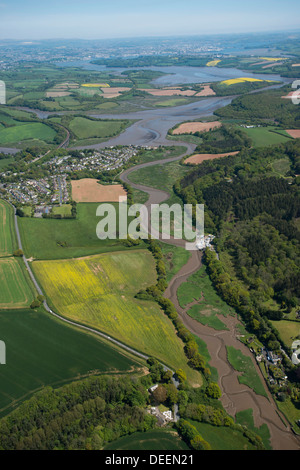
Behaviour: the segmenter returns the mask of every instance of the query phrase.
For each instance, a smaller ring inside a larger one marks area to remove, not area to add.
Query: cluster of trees
[[[181,436],[189,445],[192,449],[197,450],[211,450],[211,447],[209,443],[205,441],[196,428],[196,427],[192,425],[188,420],[180,419],[176,426],[178,431]]]
[[[39,308],[45,300],[45,297],[41,295],[38,295],[36,299],[34,299],[30,305],[30,308],[33,309]]]
[[[269,90],[249,95],[244,95],[236,98],[228,105],[215,111],[215,115],[222,117],[244,120],[248,120],[252,122],[259,122],[259,120],[269,120],[273,122],[275,121],[287,128],[300,128],[300,111],[299,106],[295,106],[289,99],[283,100],[281,97],[294,90],[289,86],[287,86],[282,88]]]
[[[138,379],[126,376],[120,377],[100,376],[102,377],[91,377],[82,381],[73,383],[56,390],[49,387],[36,394],[9,415],[0,421],[0,450],[101,450],[105,444],[125,435],[138,431],[145,431],[154,427],[156,423],[156,418],[146,413],[145,408],[148,401],[148,392]]]

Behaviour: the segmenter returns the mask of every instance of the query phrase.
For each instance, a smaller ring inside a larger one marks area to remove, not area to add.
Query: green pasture
[[[17,247],[15,232],[14,221],[14,215],[13,208],[6,202],[0,199],[0,257],[11,255]]]
[[[237,424],[240,424],[244,426],[248,429],[254,432],[259,436],[260,436],[267,450],[271,450],[270,439],[270,432],[267,425],[265,423],[258,428],[255,427],[254,423],[253,414],[253,410],[251,409],[247,409],[249,410],[244,410],[236,413],[235,419]]]
[[[99,240],[96,233],[96,227],[101,218],[96,216],[96,210],[100,203],[79,203],[77,206],[77,219],[49,219],[27,218],[18,218],[19,225],[24,252],[28,258],[32,257],[35,259],[58,259],[73,258],[101,253],[124,250],[130,250],[124,244],[123,240]],[[142,242],[136,248],[144,248],[145,244]],[[116,202],[115,206],[118,221],[118,205]]]
[[[239,350],[231,346],[226,346],[228,360],[232,366],[236,371],[241,372],[241,375],[237,376],[240,383],[246,385],[253,390],[257,394],[267,397],[267,394],[260,378],[258,374],[250,357],[246,356]]]
[[[18,122],[18,125],[12,126],[14,127],[2,128],[0,130],[0,145],[17,145],[24,141],[29,141],[36,140],[43,141],[47,143],[53,143],[53,139],[55,138],[56,134],[55,130],[46,125],[42,123],[30,123]]]
[[[3,309],[24,308],[29,307],[34,298],[34,292],[32,288],[27,274],[25,274],[25,268],[22,264],[24,260],[15,258],[2,258],[0,261],[0,283],[1,287],[0,292],[0,310]]]
[[[292,138],[282,129],[271,126],[267,126],[265,127],[243,128],[242,130],[246,133],[249,138],[251,138],[254,147],[263,147],[283,143],[288,141]]]
[[[187,314],[201,323],[217,330],[222,330],[227,329],[225,325],[218,317],[218,315],[222,315],[226,316],[232,314],[233,310],[221,299],[215,290],[213,285],[206,271],[205,266],[202,266],[199,271],[198,271],[189,277],[186,282],[182,283],[177,292],[178,300],[181,307],[187,310]]]
[[[220,426],[213,426],[210,424],[189,420],[192,425],[196,427],[203,439],[207,441],[211,446],[213,450],[224,450],[228,451],[239,450],[254,450],[254,446],[250,442],[243,434],[241,431],[234,429],[226,427]]]
[[[69,127],[72,133],[76,136],[77,140],[76,143],[79,144],[79,143],[83,144],[87,139],[97,139],[104,140],[117,135],[123,131],[130,123],[130,121],[124,120],[93,120],[82,117],[75,117],[70,123]]]
[[[174,430],[166,429],[156,429],[148,431],[136,433],[119,439],[108,444],[104,449],[105,451],[118,450],[124,451],[125,450],[134,450],[149,451],[153,450],[174,451],[187,451],[189,448],[186,443],[182,440]]]
[[[68,382],[79,379],[91,374],[110,373],[125,373],[133,367],[139,366],[136,360],[131,358],[94,336],[80,331],[53,318],[42,309],[37,311],[27,310],[0,312],[0,323],[1,339],[6,343],[6,365],[0,366],[0,379],[1,383],[0,398],[0,416],[5,415],[34,393],[46,386],[58,387]]]

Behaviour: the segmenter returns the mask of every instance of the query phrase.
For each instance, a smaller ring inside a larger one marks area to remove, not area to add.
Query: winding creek
[[[189,276],[199,270],[202,264],[202,251],[191,251],[191,256],[189,260],[172,279],[165,293],[165,297],[170,299],[175,306],[185,326],[206,343],[211,359],[209,364],[217,369],[219,380],[218,382],[222,392],[222,403],[227,412],[234,417],[236,413],[243,410],[252,409],[254,422],[256,428],[267,423],[270,433],[271,444],[274,450],[300,450],[300,438],[294,435],[287,421],[279,411],[266,385],[261,372],[252,354],[246,346],[238,340],[237,333],[238,317],[220,317],[228,330],[218,331],[201,324],[192,318],[180,307],[177,296],[177,291],[181,284],[186,281]],[[257,394],[249,387],[238,382],[239,373],[233,369],[227,358],[226,346],[231,346],[242,351],[243,355],[250,357],[263,384],[268,398]],[[178,157],[138,165],[129,169],[122,173],[121,178],[124,182],[128,183],[134,188],[146,192],[149,197],[145,205],[149,208],[153,204],[158,204],[167,200],[170,196],[166,192],[142,185],[131,183],[130,174],[138,169],[179,160],[184,156],[192,153],[194,149],[192,145],[184,144],[188,147],[186,152]],[[178,246],[185,247],[185,241],[171,239],[165,242]]]

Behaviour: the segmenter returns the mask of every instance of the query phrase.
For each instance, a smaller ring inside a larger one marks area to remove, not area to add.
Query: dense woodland
[[[230,118],[242,120],[249,120],[252,124],[267,120],[271,122],[276,122],[287,128],[300,128],[300,107],[292,103],[291,100],[282,98],[292,91],[295,91],[289,85],[281,88],[241,96],[234,99],[231,104],[217,110],[214,114],[224,118]]]
[[[300,233],[297,221],[300,215],[299,178],[294,176],[299,164],[300,144],[297,140],[274,147],[255,149],[245,149],[238,155],[204,162],[185,176],[182,180],[175,185],[175,189],[186,203],[205,203],[205,223],[206,231],[216,234],[215,245],[220,257],[218,261],[214,252],[207,252],[206,259],[212,280],[225,301],[243,313],[250,327],[270,346],[279,346],[278,338],[268,323],[269,318],[279,320],[299,304],[300,292]],[[285,178],[274,173],[273,163],[286,158],[290,161],[290,169]]]

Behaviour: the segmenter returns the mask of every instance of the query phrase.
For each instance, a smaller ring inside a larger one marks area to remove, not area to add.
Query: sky
[[[95,39],[137,37],[198,35],[207,34],[239,33],[295,30],[300,28],[300,20],[298,0],[251,0],[247,2],[242,0],[91,0],[50,0],[50,2],[41,0],[0,0],[0,39],[41,39],[62,38]]]

